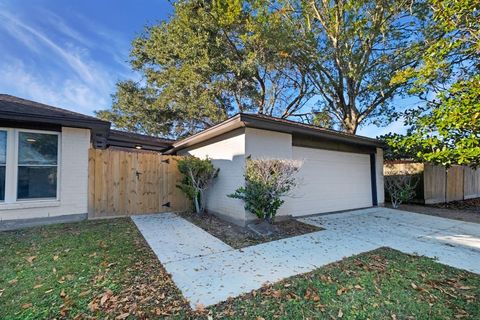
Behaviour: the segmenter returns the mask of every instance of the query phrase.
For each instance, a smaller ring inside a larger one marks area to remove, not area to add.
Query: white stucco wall
[[[90,146],[90,130],[64,127],[63,126],[60,138],[61,144],[60,153],[61,159],[59,165],[59,191],[58,200],[30,201],[21,201],[14,203],[4,204],[0,204],[0,220],[43,218],[66,215],[86,214],[88,210],[88,150]]]
[[[377,197],[378,205],[380,206],[384,205],[385,200],[384,193],[384,176],[383,172],[384,162],[384,154],[383,149],[379,148],[377,148],[376,159],[376,177],[377,193]]]
[[[221,216],[227,220],[240,225],[244,225],[246,214],[243,201],[238,199],[232,199],[226,195],[231,194],[244,183],[245,145],[245,133],[243,128],[236,131],[223,135],[221,139],[212,140],[180,151],[178,155],[192,155],[201,158],[210,157],[214,166],[220,169],[219,175],[207,192],[207,196],[206,209],[210,212]]]

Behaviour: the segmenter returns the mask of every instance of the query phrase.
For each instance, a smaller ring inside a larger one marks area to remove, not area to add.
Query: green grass
[[[245,319],[339,319],[414,319],[480,319],[480,276],[439,264],[428,258],[410,256],[394,250],[384,248],[346,259],[318,269],[310,273],[293,277],[199,312],[192,311],[162,266],[148,247],[132,222],[128,218],[51,226],[0,233],[0,319],[49,319],[54,318],[81,319],[89,317],[104,318],[158,318],[171,317],[179,319],[217,318]]]
[[[151,315],[167,315],[173,313],[182,313],[186,305],[178,290],[148,247],[132,222],[128,219],[114,219],[116,220],[93,221],[44,227],[0,233],[0,319],[43,319],[59,317],[70,318],[90,316],[114,316],[131,314],[139,317]]]
[[[428,258],[410,256],[391,249],[382,248],[377,250],[344,260],[324,267],[310,273],[290,278],[286,280],[224,303],[211,309],[211,314],[215,317],[236,319],[240,317],[250,319],[410,319],[480,319],[480,276],[439,264]]]

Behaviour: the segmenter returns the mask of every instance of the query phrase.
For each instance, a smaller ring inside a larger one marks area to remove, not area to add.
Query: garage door
[[[370,165],[370,155],[342,152],[300,147],[293,147],[293,158],[304,161],[303,165],[298,175],[300,179],[300,183],[294,191],[294,197],[287,200],[287,204],[290,212],[295,216],[309,215],[313,214],[368,207],[372,206],[371,172]]]

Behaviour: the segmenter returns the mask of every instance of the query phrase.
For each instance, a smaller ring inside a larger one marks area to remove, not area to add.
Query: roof
[[[108,130],[110,127],[110,123],[94,117],[59,108],[25,99],[20,98],[5,94],[0,94],[0,120],[37,122],[60,125],[80,128],[99,129],[99,128]]]
[[[362,136],[347,133],[284,119],[264,115],[254,114],[239,113],[223,122],[180,141],[173,143],[173,148],[168,152],[171,153],[208,140],[239,128],[249,127],[254,128],[313,137],[321,138],[328,140],[364,146],[375,147],[382,147],[383,144],[379,140]]]
[[[122,147],[142,149],[147,150],[160,151],[164,151],[170,148],[175,141],[173,140],[140,134],[111,129],[107,141],[108,146]]]

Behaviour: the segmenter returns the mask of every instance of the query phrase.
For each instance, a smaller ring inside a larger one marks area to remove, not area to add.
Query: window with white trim
[[[10,203],[39,200],[56,200],[58,197],[58,189],[60,141],[60,134],[55,132],[7,128],[4,129],[0,128],[0,202],[6,203]]]

